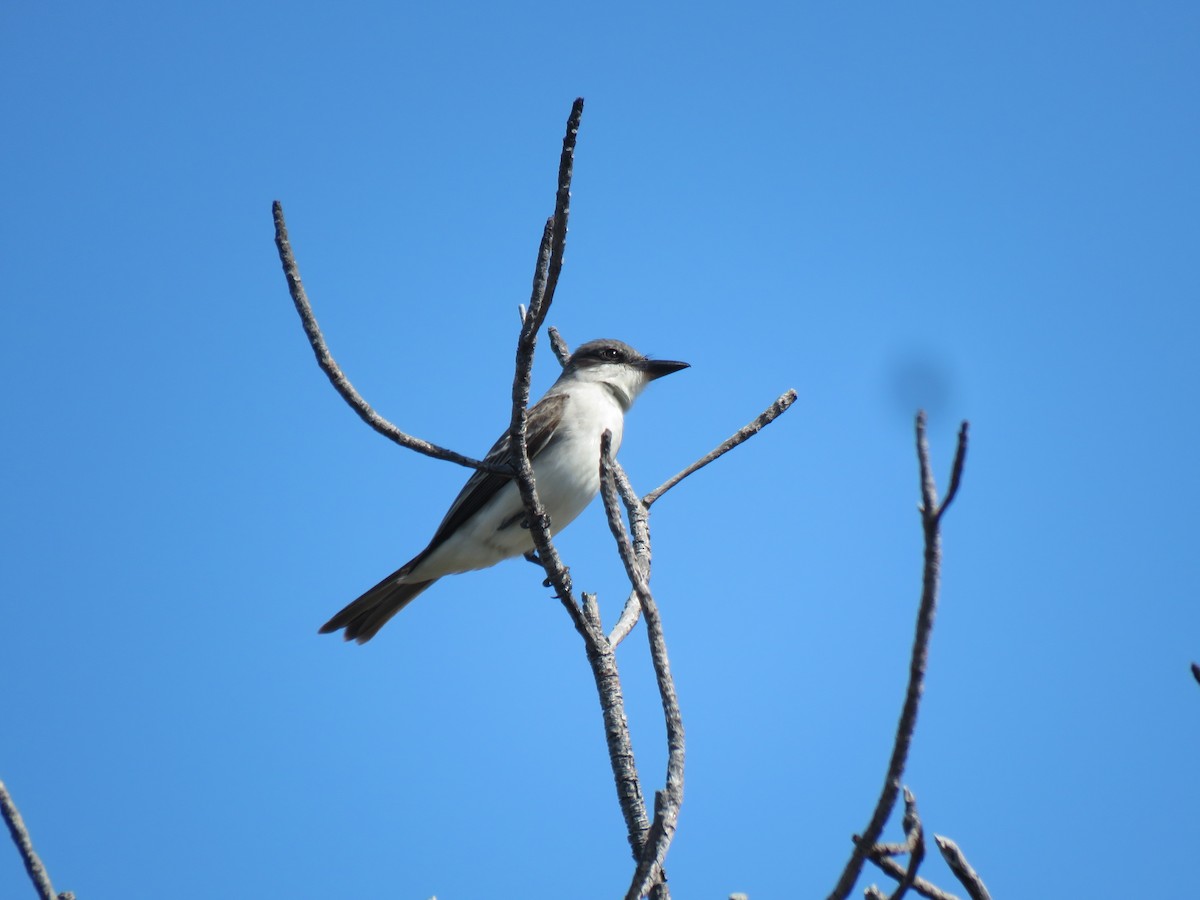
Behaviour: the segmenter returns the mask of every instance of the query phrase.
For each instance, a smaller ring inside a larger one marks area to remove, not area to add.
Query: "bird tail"
[[[345,629],[344,640],[356,640],[360,644],[367,642],[395,615],[438,579],[416,582],[396,582],[395,578],[402,573],[402,569],[375,586],[341,610],[319,629],[319,633],[325,634]]]

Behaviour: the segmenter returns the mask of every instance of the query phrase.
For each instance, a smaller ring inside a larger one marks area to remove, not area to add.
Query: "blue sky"
[[[439,583],[364,648],[315,634],[327,616],[423,547],[466,471],[395,449],[355,419],[317,371],[291,306],[272,242],[270,201],[282,200],[305,281],[335,355],[366,398],[405,430],[477,456],[507,422],[513,351],[570,101],[585,96],[566,264],[551,320],[572,344],[607,335],[694,368],[651,387],[630,416],[621,460],[643,492],[710,448],[791,386],[800,400],[782,420],[654,506],[655,582],[688,731],[687,793],[669,869],[676,897],[824,897],[875,802],[902,696],[921,568],[912,414],[924,405],[943,486],[959,419],[971,419],[972,443],[962,494],[945,521],[944,587],[924,705],[907,775],[929,829],[956,839],[998,897],[1191,895],[1200,873],[1185,851],[1198,838],[1200,693],[1187,668],[1200,654],[1197,455],[1200,11],[1193,3],[636,5],[484,4],[40,4],[9,2],[0,13],[2,107],[0,261],[7,376],[0,665],[5,691],[0,767],[58,887],[84,898],[174,896],[616,897],[632,872],[581,642],[530,566],[517,562]],[[640,768],[648,792],[661,783],[665,762],[661,715],[641,629],[619,652]],[[559,541],[578,585],[596,592],[611,623],[626,589],[597,503]],[[15,852],[0,852],[0,896],[31,896]],[[556,374],[548,351],[535,367],[535,392]],[[939,860],[927,874],[954,889]]]

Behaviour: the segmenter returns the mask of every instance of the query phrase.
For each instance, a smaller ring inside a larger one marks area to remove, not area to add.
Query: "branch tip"
[[[712,462],[759,432],[790,408],[797,398],[795,389],[789,389],[757,417],[732,435],[716,448],[684,469],[642,498],[642,504],[647,509],[664,494],[692,474]]]

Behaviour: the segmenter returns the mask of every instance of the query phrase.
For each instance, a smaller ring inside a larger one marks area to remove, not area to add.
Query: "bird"
[[[649,382],[689,367],[685,362],[649,358],[617,339],[598,339],[582,344],[571,354],[559,378],[527,414],[527,446],[541,503],[549,517],[551,535],[569,525],[598,494],[601,435],[608,430],[614,454],[621,444],[625,414]],[[506,559],[529,554],[535,548],[518,488],[513,476],[477,469],[455,498],[426,548],[342,609],[318,630],[323,634],[344,630],[344,639],[366,644],[396,614],[443,576],[490,567]],[[500,467],[514,462],[507,430],[493,445],[483,462]]]

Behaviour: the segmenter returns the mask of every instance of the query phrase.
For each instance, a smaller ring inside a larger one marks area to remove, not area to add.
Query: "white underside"
[[[553,443],[532,462],[539,498],[550,519],[552,535],[558,533],[577,517],[599,492],[600,437],[605,429],[611,430],[614,454],[620,446],[623,434],[623,411],[609,391],[599,384],[578,383],[570,385],[570,396],[563,409],[563,421],[555,432]],[[523,507],[516,482],[509,482],[487,504],[399,582],[424,581],[455,573],[485,568],[535,549],[530,532],[520,524]]]

